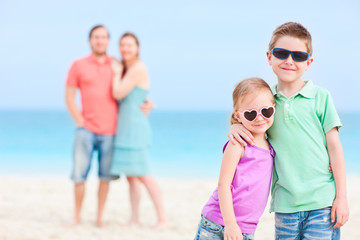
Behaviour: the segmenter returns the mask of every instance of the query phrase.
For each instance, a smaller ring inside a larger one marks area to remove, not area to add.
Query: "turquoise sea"
[[[222,154],[222,148],[227,139],[227,134],[229,126],[229,112],[223,111],[208,112],[204,111],[166,111],[154,110],[150,117],[153,133],[153,142],[150,149],[151,169],[154,176],[161,177],[190,178],[218,178]],[[66,111],[16,110],[0,110],[0,175],[27,176],[70,176],[72,164],[72,148],[74,137],[74,124]],[[360,153],[359,149],[360,143],[360,129],[358,125],[360,117],[360,112],[355,113],[340,113],[343,126],[340,131],[340,136],[345,156],[348,175],[360,175]],[[94,158],[90,177],[96,177],[97,164]]]

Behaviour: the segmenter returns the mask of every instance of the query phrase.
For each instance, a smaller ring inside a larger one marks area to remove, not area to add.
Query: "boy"
[[[267,59],[278,79],[278,84],[272,88],[276,101],[276,112],[273,126],[267,131],[269,140],[276,152],[271,192],[272,198],[270,211],[275,213],[275,239],[340,239],[340,227],[347,222],[349,214],[346,190],[345,163],[341,145],[338,133],[341,123],[330,95],[326,89],[316,86],[310,81],[304,82],[301,78],[303,74],[310,66],[313,61],[312,54],[311,35],[300,23],[288,22],[276,28],[272,36],[267,53]],[[245,144],[239,135],[252,144],[252,136],[240,123],[231,127],[229,136],[233,144],[237,142]],[[328,171],[329,160],[333,173]]]

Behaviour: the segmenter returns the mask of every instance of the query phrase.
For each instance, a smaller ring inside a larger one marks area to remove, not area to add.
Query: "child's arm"
[[[225,226],[225,239],[242,239],[242,234],[241,230],[236,221],[233,205],[233,202],[231,190],[231,186],[238,163],[244,152],[244,148],[240,145],[227,144],[223,157],[220,173],[218,185],[218,189],[219,203]]]
[[[254,145],[254,138],[252,134],[242,125],[244,124],[232,124],[229,130],[228,136],[230,140],[230,142],[234,145],[240,143],[240,145],[245,146],[248,144],[241,138],[243,138],[249,143],[252,145]]]
[[[336,187],[336,196],[332,206],[331,215],[331,221],[335,223],[335,215],[336,217],[336,223],[333,228],[338,228],[342,226],[347,222],[349,215],[349,211],[347,199],[346,185],[345,162],[342,147],[341,145],[337,128],[333,128],[326,133],[326,139],[328,152],[331,166],[335,181]]]

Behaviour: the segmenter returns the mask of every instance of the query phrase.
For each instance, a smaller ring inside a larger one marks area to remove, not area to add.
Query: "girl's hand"
[[[346,198],[338,198],[336,197],[333,203],[331,211],[331,222],[334,223],[335,221],[335,215],[336,217],[336,223],[333,228],[338,228],[342,226],[348,221],[349,215],[349,210],[347,200]]]
[[[230,142],[235,145],[239,143],[243,146],[245,147],[248,144],[241,138],[243,138],[249,143],[252,145],[254,145],[254,138],[250,132],[241,124],[234,124],[232,125],[231,126],[229,132],[227,136],[230,138]]]
[[[114,75],[121,75],[122,71],[123,71],[123,67],[122,63],[115,58],[112,58],[111,65]]]
[[[225,229],[224,240],[243,240],[243,238],[241,230],[237,223],[233,223],[231,224],[225,225]]]

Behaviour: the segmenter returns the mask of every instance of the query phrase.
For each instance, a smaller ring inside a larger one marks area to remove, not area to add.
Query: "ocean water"
[[[150,164],[153,175],[160,177],[193,178],[218,178],[221,162],[223,145],[228,140],[227,135],[229,124],[229,112],[223,111],[212,112],[176,111],[162,111],[156,110],[150,116],[153,133],[153,141],[150,151]],[[29,176],[70,176],[72,165],[72,150],[74,138],[74,124],[66,111],[42,111],[36,110],[20,111],[0,110],[0,175]],[[360,113],[339,113],[344,127],[339,131],[346,161],[347,175],[360,175],[360,159],[359,155],[360,138],[360,131],[358,124]],[[96,160],[93,159],[92,169],[89,177],[95,177],[97,168]]]

